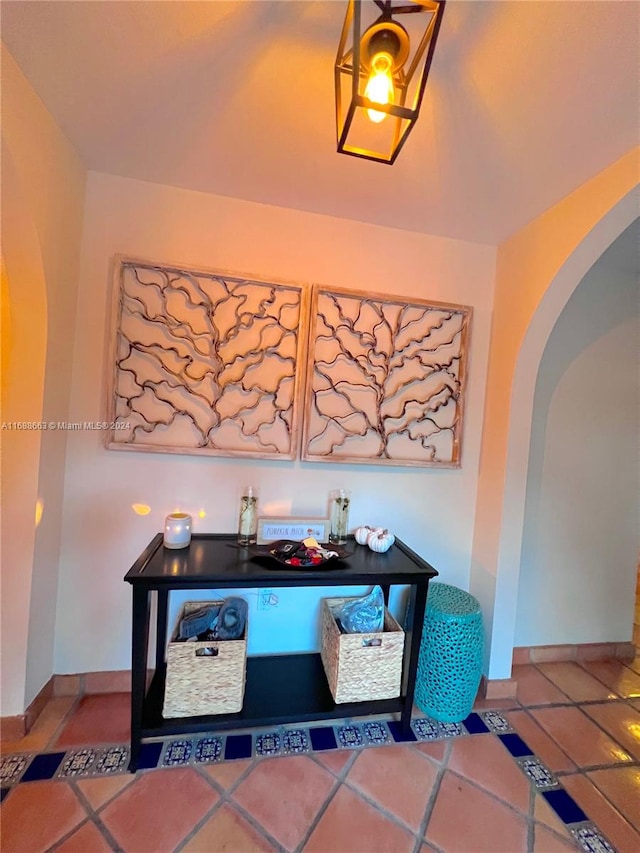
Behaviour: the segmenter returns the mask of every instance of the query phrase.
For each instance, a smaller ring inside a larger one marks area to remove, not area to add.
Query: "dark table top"
[[[267,546],[240,548],[234,534],[194,534],[188,548],[171,550],[164,547],[162,534],[157,534],[123,579],[131,584],[149,587],[196,588],[205,584],[224,587],[353,585],[377,583],[402,584],[425,583],[439,573],[401,541],[397,539],[389,551],[380,555],[361,545],[351,538],[345,548],[353,553],[341,560],[332,560],[320,567],[295,569],[280,564],[266,554]]]

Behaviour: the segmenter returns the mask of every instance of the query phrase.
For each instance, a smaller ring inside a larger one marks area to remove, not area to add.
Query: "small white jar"
[[[164,531],[164,547],[171,549],[181,549],[189,546],[191,538],[192,517],[185,513],[177,512],[168,515],[165,520]]]

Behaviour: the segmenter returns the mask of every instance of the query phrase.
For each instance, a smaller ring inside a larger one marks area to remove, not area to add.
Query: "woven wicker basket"
[[[175,638],[167,645],[167,663],[163,717],[168,718],[240,712],[242,708],[245,685],[247,641],[247,629],[242,640],[191,642],[176,642]],[[207,604],[221,604],[221,602],[200,602],[185,602],[181,617]],[[214,649],[214,655],[203,654],[202,649]]]
[[[384,632],[361,634],[342,634],[331,611],[331,607],[344,603],[347,598],[330,598],[322,600],[322,636],[321,655],[331,692],[336,703],[354,702],[393,698],[400,696],[402,666],[405,636],[402,629],[385,607]]]

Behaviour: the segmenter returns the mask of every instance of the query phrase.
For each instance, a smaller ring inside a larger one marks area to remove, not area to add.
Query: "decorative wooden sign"
[[[301,286],[241,277],[237,274],[206,271],[119,258],[115,291],[115,339],[113,343],[109,421],[116,425],[109,435],[108,446],[114,449],[266,458],[295,459],[298,452],[307,304],[307,293]]]
[[[471,308],[420,300],[405,301],[399,298],[350,290],[331,290],[315,286],[312,297],[303,442],[304,460],[395,465],[459,467],[468,340]]]

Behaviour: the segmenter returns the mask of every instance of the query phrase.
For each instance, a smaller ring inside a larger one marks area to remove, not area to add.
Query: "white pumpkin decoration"
[[[395,540],[395,536],[386,529],[378,528],[370,533],[367,539],[368,547],[376,553],[384,553],[392,546]]]
[[[354,534],[356,542],[361,545],[366,545],[369,535],[375,530],[368,525],[364,525],[357,528]]]

